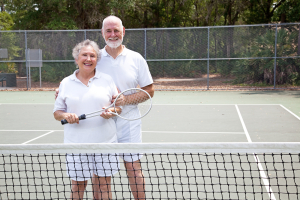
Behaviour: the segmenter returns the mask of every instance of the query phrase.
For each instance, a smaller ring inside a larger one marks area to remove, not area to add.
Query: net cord
[[[92,143],[86,144],[77,143],[67,144],[0,144],[0,154],[37,153],[296,153],[300,153],[300,142],[278,143],[272,142],[262,143],[234,142],[230,143],[225,143],[137,143],[101,143],[96,144]]]

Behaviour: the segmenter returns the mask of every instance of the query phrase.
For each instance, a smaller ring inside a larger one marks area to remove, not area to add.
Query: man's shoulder
[[[131,57],[140,59],[144,59],[142,55],[138,52],[134,51],[130,49],[126,48],[126,54],[124,55],[129,55]]]
[[[129,49],[126,47],[125,49],[126,53],[134,54],[138,54],[141,55],[141,54],[133,50]]]

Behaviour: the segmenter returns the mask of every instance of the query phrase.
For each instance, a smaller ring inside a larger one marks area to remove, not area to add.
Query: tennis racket
[[[118,94],[118,95],[112,104],[106,108],[90,113],[87,114],[83,114],[79,116],[79,120],[82,120],[93,117],[100,116],[101,113],[108,110],[110,108],[114,108],[114,112],[108,112],[110,113],[126,120],[136,120],[141,118],[147,115],[150,111],[152,107],[152,101],[151,97],[148,92],[142,89],[138,88],[132,88],[124,91]],[[117,113],[117,108],[115,108],[120,106],[122,108],[122,112],[121,113]],[[61,124],[63,125],[68,123],[66,119],[62,119],[64,120],[61,120]]]

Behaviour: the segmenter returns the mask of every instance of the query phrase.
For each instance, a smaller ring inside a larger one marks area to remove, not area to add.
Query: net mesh
[[[143,186],[145,189],[146,199],[299,199],[300,169],[300,144],[296,143],[231,143],[201,144],[114,144],[48,145],[0,145],[0,189],[2,199],[69,199],[72,189],[70,179],[67,173],[65,153],[90,153],[91,158],[108,153],[116,154],[132,152],[129,155],[135,155],[142,151],[143,155],[140,161],[145,182]],[[138,183],[131,188],[126,171],[122,163],[117,173],[112,176],[111,185],[112,199],[134,199],[132,192]],[[84,195],[84,199],[93,199],[93,182],[89,180]],[[110,164],[117,161],[113,160]]]

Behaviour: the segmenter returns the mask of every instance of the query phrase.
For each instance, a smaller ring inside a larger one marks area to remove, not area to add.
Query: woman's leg
[[[83,199],[85,189],[87,185],[87,181],[78,181],[72,180],[72,186],[71,195],[70,199],[73,200],[79,200]]]
[[[92,181],[93,187],[93,195],[95,200],[110,200],[112,199],[111,186],[111,177],[101,177],[94,174],[93,177]]]

